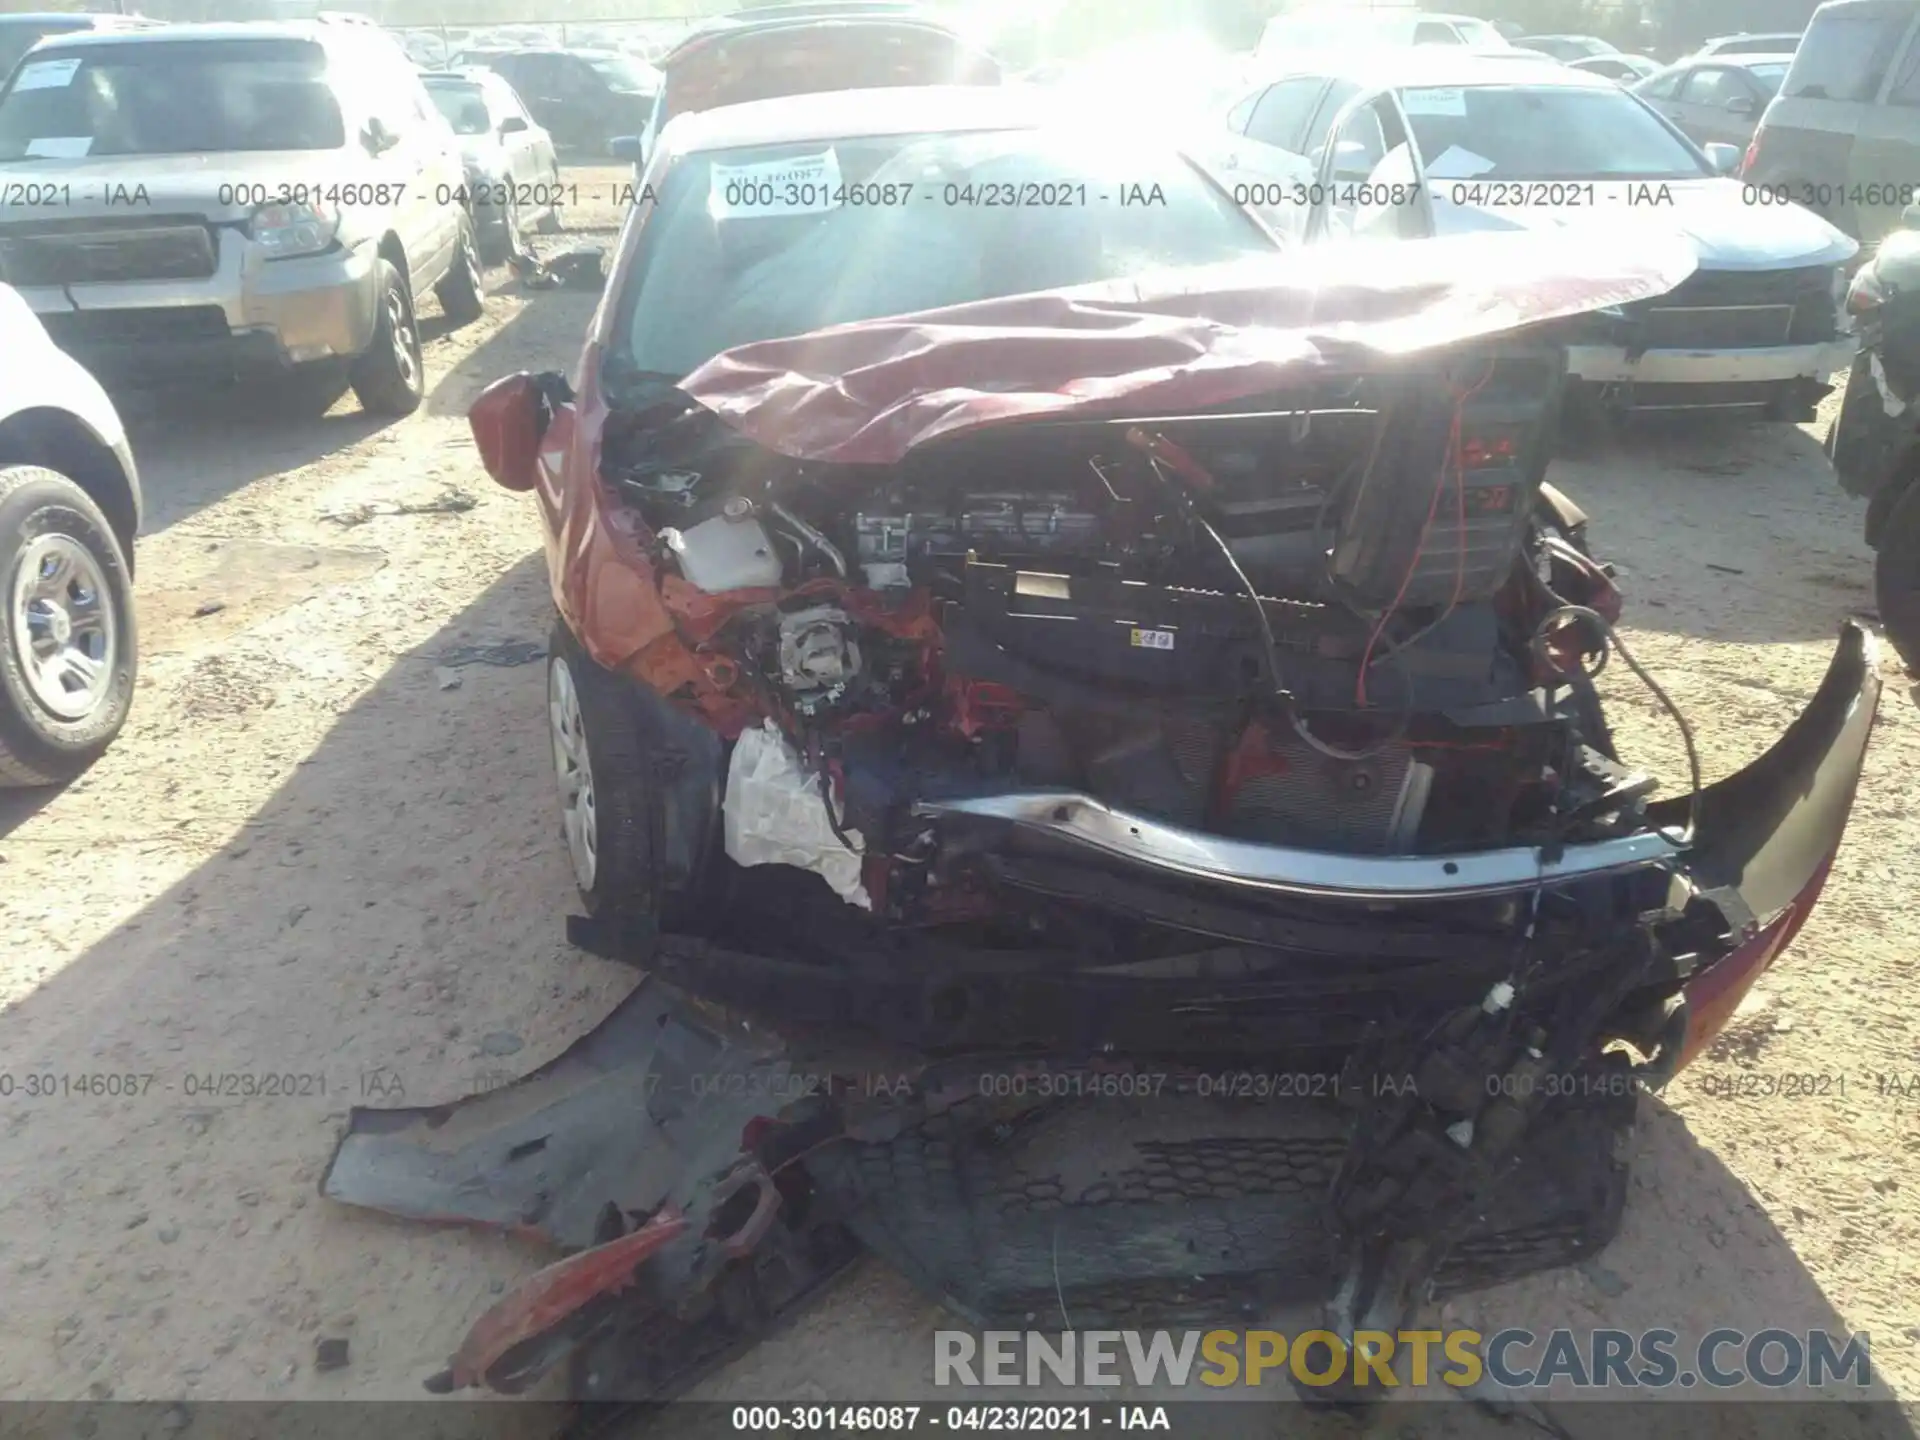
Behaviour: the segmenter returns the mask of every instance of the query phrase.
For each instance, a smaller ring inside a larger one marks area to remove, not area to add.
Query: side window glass
[[[1464,43],[1452,26],[1443,22],[1423,21],[1416,25],[1414,33],[1414,45],[1460,45]]]
[[[1413,191],[1417,177],[1409,138],[1390,100],[1381,96],[1357,111],[1343,123],[1334,138],[1330,178],[1334,187],[1326,207],[1326,233],[1330,236],[1385,238],[1402,234],[1404,226],[1417,211]]]
[[[1301,149],[1301,140],[1326,82],[1318,78],[1302,78],[1282,81],[1270,87],[1261,97],[1244,132],[1249,140],[1294,152]]]
[[[1351,82],[1335,81],[1323,97],[1302,141],[1302,152],[1311,156],[1325,144],[1328,132],[1342,107],[1358,93],[1359,87]]]
[[[1675,71],[1656,77],[1640,90],[1640,94],[1649,99],[1671,100],[1675,98],[1680,85],[1689,72]]]
[[[1916,37],[1909,45],[1906,53],[1901,62],[1888,98],[1888,103],[1905,107],[1920,107],[1920,37]]]

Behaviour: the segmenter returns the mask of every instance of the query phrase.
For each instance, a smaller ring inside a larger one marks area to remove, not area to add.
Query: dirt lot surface
[[[354,1214],[318,1198],[315,1184],[350,1104],[440,1102],[542,1063],[592,1026],[635,982],[632,972],[569,949],[561,930],[575,899],[557,831],[540,659],[551,613],[530,502],[493,487],[478,467],[463,412],[480,385],[512,369],[571,367],[594,295],[525,292],[500,271],[486,319],[430,341],[431,399],[416,417],[383,427],[346,401],[323,421],[288,425],[213,397],[135,417],[151,515],[139,555],[144,671],[131,726],[101,765],[66,792],[0,799],[0,1278],[0,1392],[28,1398],[414,1398],[478,1312],[545,1258],[519,1242]],[[1597,1263],[1461,1302],[1450,1317],[1483,1324],[1868,1331],[1877,1377],[1920,1399],[1920,1099],[1916,1016],[1919,727],[1912,684],[1888,661],[1886,699],[1851,831],[1821,908],[1712,1056],[1649,1104],[1625,1235]],[[1630,642],[1695,723],[1710,778],[1748,762],[1812,696],[1843,618],[1872,604],[1858,504],[1838,493],[1810,427],[1691,427],[1632,435],[1553,476],[1595,514],[1594,542],[1624,573]],[[869,1398],[925,1388],[938,1312],[885,1270],[866,1264],[795,1326],[704,1387],[726,1398]],[[1622,748],[1685,785],[1674,728],[1618,663],[1607,677]],[[326,1336],[351,1340],[345,1369],[316,1371],[315,1345]],[[1766,1095],[1782,1076],[1829,1076],[1815,1097]],[[153,1076],[134,1094],[90,1095],[88,1077]],[[1738,1076],[1757,1077],[1744,1099],[1717,1094]],[[31,1073],[65,1088],[29,1096]]]

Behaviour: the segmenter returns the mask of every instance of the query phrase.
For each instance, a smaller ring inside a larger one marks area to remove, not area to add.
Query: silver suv
[[[283,377],[286,391],[324,410],[350,383],[369,412],[398,416],[418,407],[425,383],[414,297],[431,286],[452,323],[465,324],[483,313],[481,267],[463,195],[464,168],[456,138],[400,47],[376,28],[321,23],[182,25],[63,37],[36,46],[0,92],[0,277],[20,290],[58,344],[107,379],[143,383],[198,374]]]

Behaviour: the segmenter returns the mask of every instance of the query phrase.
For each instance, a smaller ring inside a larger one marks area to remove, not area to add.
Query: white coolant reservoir
[[[661,534],[686,580],[700,590],[711,593],[747,588],[779,587],[783,579],[783,565],[766,530],[754,516],[750,503],[737,497],[729,502],[724,512],[685,530],[667,529]]]

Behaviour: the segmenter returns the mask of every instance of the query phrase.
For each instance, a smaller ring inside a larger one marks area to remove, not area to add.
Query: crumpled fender
[[[471,1224],[522,1234],[570,1250],[583,1250],[618,1238],[671,1202],[695,1215],[713,1180],[742,1163],[751,1122],[770,1116],[799,1089],[777,1042],[659,982],[645,979],[602,1023],[548,1064],[513,1085],[438,1107],[356,1108],[320,1183],[321,1194],[344,1203],[416,1219]]]
[[[1702,790],[1698,831],[1683,868],[1700,889],[1733,891],[1753,918],[1750,932],[1736,947],[1692,979],[1685,990],[1689,1016],[1679,1064],[1688,1063],[1718,1034],[1753,984],[1798,933],[1822,891],[1850,817],[1881,692],[1875,639],[1865,627],[1848,621],[1822,683],[1811,702],[1773,746],[1747,767]],[[1649,807],[1649,818],[1659,826],[1683,825],[1688,815],[1688,798],[1680,795]]]

